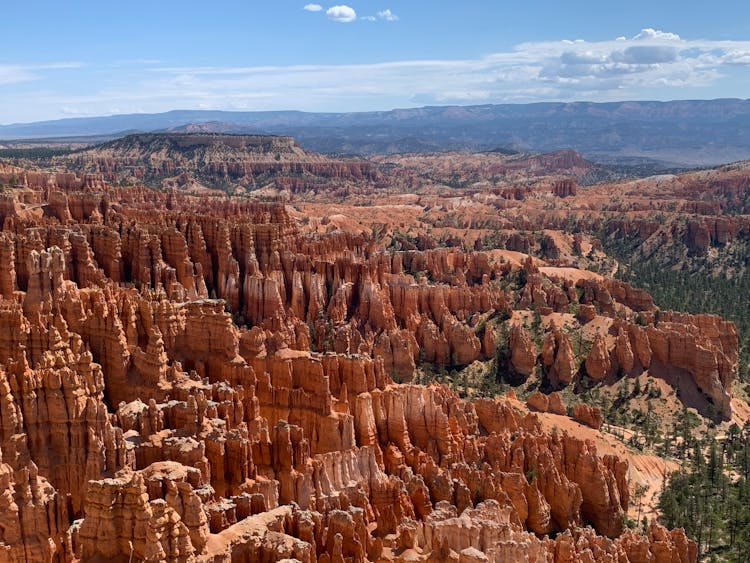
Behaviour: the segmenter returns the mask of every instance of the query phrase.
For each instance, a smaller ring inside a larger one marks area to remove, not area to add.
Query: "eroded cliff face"
[[[159,187],[171,187],[189,191],[198,189],[239,190],[272,186],[282,192],[294,193],[316,190],[323,184],[328,190],[334,185],[344,188],[358,182],[370,183],[376,181],[379,175],[372,163],[358,159],[333,159],[303,150],[291,137],[250,135],[228,135],[205,133],[152,133],[132,135],[69,155],[55,157],[54,163],[86,178],[88,182],[135,183]],[[64,179],[59,175],[54,179],[57,186],[72,188],[75,175],[69,172]]]
[[[418,361],[454,366],[494,357],[497,338],[491,318],[509,315],[510,300],[528,300],[549,315],[577,303],[630,317],[626,287],[608,282],[564,283],[540,272],[531,261],[522,267],[527,281],[515,297],[505,282],[520,270],[492,253],[453,250],[384,252],[367,237],[348,234],[303,235],[282,206],[164,194],[136,188],[85,190],[74,181],[74,189],[39,190],[1,207],[0,348],[0,553],[10,561],[235,561],[296,559],[306,562],[382,560],[607,561],[695,561],[695,543],[654,523],[645,536],[622,531],[629,499],[627,463],[612,455],[599,455],[595,444],[563,433],[545,433],[538,419],[509,398],[462,400],[446,387],[407,384]],[[723,409],[736,364],[736,331],[715,317],[670,315],[657,319],[646,309],[644,327],[627,320],[612,321],[615,345],[602,335],[590,368],[620,363],[624,370],[670,366],[691,379]],[[523,327],[511,333],[513,366],[522,374],[550,366],[563,386],[576,369],[567,332],[554,326],[539,349]],[[575,416],[594,426],[597,414],[580,408]]]

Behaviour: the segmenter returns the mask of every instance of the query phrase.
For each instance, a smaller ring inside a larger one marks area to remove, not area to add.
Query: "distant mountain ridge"
[[[72,119],[0,126],[0,139],[113,135],[128,131],[161,131],[292,135],[303,148],[325,153],[365,154],[454,150],[490,150],[502,147],[526,151],[551,151],[571,148],[593,159],[646,158],[682,164],[699,165],[715,164],[750,158],[750,100],[719,99],[658,102],[651,101],[547,103],[430,107],[374,112],[344,113],[308,113],[296,111],[236,112],[205,110],[178,110],[156,114],[136,114]]]

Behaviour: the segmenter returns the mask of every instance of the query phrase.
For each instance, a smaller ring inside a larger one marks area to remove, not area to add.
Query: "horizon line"
[[[419,105],[377,110],[338,111],[310,111],[294,109],[264,110],[251,110],[192,108],[176,108],[160,112],[136,112],[64,117],[60,118],[6,123],[0,123],[0,128],[62,122],[67,121],[79,121],[91,119],[104,119],[114,117],[154,116],[180,112],[198,112],[203,113],[218,112],[232,114],[256,114],[297,113],[311,115],[334,115],[386,113],[422,109],[449,108],[469,108],[503,106],[529,106],[550,104],[565,105],[581,104],[596,105],[613,105],[627,103],[654,103],[662,104],[684,102],[712,102],[727,101],[750,102],[750,98],[728,97],[719,97],[715,98],[678,98],[666,100],[646,99],[627,99],[601,102],[586,100],[561,101],[557,100],[526,102],[512,102],[473,104]]]

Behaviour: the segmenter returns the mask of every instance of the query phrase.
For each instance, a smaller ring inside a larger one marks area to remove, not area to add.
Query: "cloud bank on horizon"
[[[352,111],[430,105],[580,100],[595,101],[686,98],[721,84],[733,77],[736,83],[744,83],[737,78],[750,77],[750,41],[686,39],[675,33],[647,28],[632,36],[596,41],[582,39],[526,42],[502,52],[461,60],[406,60],[368,64],[343,64],[235,67],[213,66],[164,66],[144,62],[123,69],[115,83],[110,81],[85,95],[54,95],[42,92],[31,103],[27,96],[5,95],[5,102],[0,110],[0,123],[35,120],[12,118],[18,108],[33,104],[44,118],[69,116],[166,111],[177,108],[246,110],[297,109],[311,111]],[[42,65],[0,65],[0,86],[24,82],[51,80],[61,73],[85,73],[89,69],[73,62]],[[309,3],[304,10],[323,13],[331,20],[347,24],[359,20],[355,11],[343,5],[327,7]],[[395,21],[398,17],[388,9],[378,12],[378,19]],[[735,97],[747,97],[747,90],[737,89]]]

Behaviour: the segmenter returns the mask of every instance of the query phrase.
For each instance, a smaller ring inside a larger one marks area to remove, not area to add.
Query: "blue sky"
[[[230,2],[225,0],[172,2],[168,0],[11,2],[3,7],[4,22],[0,55],[0,124],[66,117],[189,109],[347,111],[374,110],[431,105],[548,101],[750,97],[750,2],[629,1],[489,0],[454,2],[409,0],[354,0],[325,3],[288,0]]]

